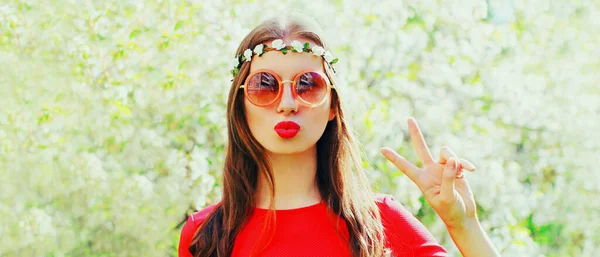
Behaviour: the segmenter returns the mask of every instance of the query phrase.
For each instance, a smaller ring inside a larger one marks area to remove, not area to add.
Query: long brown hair
[[[273,199],[275,195],[273,174],[265,150],[252,135],[247,124],[244,106],[243,89],[238,89],[248,74],[250,67],[249,63],[243,63],[237,76],[233,79],[229,93],[227,107],[228,144],[223,173],[223,188],[222,199],[205,219],[196,232],[189,248],[194,257],[226,257],[231,255],[236,236],[251,214],[260,174],[266,177],[271,190],[271,213],[274,213]],[[378,257],[384,255],[384,233],[380,215],[371,186],[361,167],[360,150],[354,137],[346,124],[341,101],[336,90],[332,90],[331,108],[336,108],[336,117],[329,121],[323,134],[316,144],[317,150],[317,167],[316,180],[321,197],[330,211],[346,222],[349,237],[347,241],[353,256],[358,257]],[[318,45],[328,49],[319,35],[322,31],[316,22],[302,13],[290,12],[264,21],[250,32],[243,40],[236,51],[236,56],[242,54],[245,49],[252,49],[258,44],[276,39],[297,38],[310,39]],[[336,87],[340,87],[330,67],[325,66],[327,76]]]

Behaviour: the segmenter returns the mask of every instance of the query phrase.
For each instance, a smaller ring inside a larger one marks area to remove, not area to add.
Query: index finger
[[[419,157],[424,164],[430,164],[434,162],[431,154],[429,149],[426,144],[425,140],[420,130],[416,121],[413,117],[408,117],[408,126],[412,144]]]

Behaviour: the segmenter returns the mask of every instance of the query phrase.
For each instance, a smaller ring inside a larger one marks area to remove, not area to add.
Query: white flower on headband
[[[314,45],[316,46],[313,46],[311,50],[312,50],[313,54],[314,55],[318,56],[322,56],[324,53],[324,49],[322,47],[318,46]]]
[[[273,49],[280,50],[285,47],[285,45],[282,39],[277,39],[273,41],[271,45]]]
[[[291,45],[293,49],[297,52],[303,52],[303,44],[296,40],[292,41]]]
[[[321,46],[316,45],[309,49],[310,42],[306,42],[303,44],[297,40],[293,40],[290,46],[286,46],[282,39],[277,39],[272,41],[271,47],[265,44],[259,44],[255,46],[253,50],[251,49],[246,49],[243,53],[239,55],[233,60],[231,64],[233,67],[231,73],[234,77],[238,75],[243,62],[250,62],[254,53],[260,56],[266,52],[275,50],[280,51],[285,54],[289,51],[302,53],[303,52],[311,53],[316,56],[323,58],[330,66],[333,70],[335,72],[333,65],[338,62],[338,58],[334,58],[331,52],[327,51]]]
[[[253,54],[252,50],[248,49],[246,49],[243,54],[245,58],[246,63],[247,62],[250,62],[251,60],[252,54]]]
[[[254,49],[254,53],[259,54],[257,55],[261,55],[263,53],[264,45],[262,44],[258,44],[260,45],[256,45],[256,47]]]
[[[326,51],[323,57],[324,57],[325,61],[329,63],[331,63],[333,60],[333,55],[330,53],[332,52]]]

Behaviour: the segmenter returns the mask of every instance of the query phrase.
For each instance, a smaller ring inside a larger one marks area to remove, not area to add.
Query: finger
[[[451,157],[455,157],[458,161],[459,165],[459,169],[460,168],[473,172],[476,169],[474,165],[469,161],[463,158],[458,158],[451,149],[447,146],[443,146],[440,151],[440,160],[437,162],[441,164],[446,164],[447,160]]]
[[[391,162],[402,172],[406,175],[414,182],[416,182],[416,178],[418,177],[419,168],[404,158],[393,150],[389,148],[385,147],[384,147],[380,149],[381,153]]]
[[[445,164],[450,158],[455,158],[453,159],[457,162],[456,166],[458,167],[457,172],[456,178],[460,178],[464,177],[460,160],[459,159],[453,151],[448,146],[444,146],[441,148],[440,155],[440,159],[439,163],[441,163]]]
[[[411,141],[416,152],[423,164],[430,164],[434,162],[428,147],[427,146],[423,136],[417,124],[415,119],[410,116],[408,120],[408,124],[409,132],[411,137]]]
[[[472,172],[476,170],[475,164],[474,166],[470,161],[469,161],[463,158],[460,158],[460,163],[463,168]]]
[[[454,157],[456,161],[457,160],[460,160],[459,159],[455,153],[447,146],[443,146],[440,151],[440,160],[437,162],[441,164],[446,164],[447,160],[449,160],[449,158]],[[458,161],[458,165],[460,166],[460,161]]]
[[[457,172],[457,168],[455,158],[451,157],[446,164],[444,168],[442,181],[441,188],[441,192],[442,198],[449,202],[453,200],[454,196],[454,183],[456,178]]]

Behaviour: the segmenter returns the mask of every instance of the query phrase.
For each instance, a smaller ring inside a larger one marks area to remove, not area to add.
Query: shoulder
[[[379,193],[375,193],[375,201],[379,208],[383,218],[384,215],[386,219],[387,218],[393,218],[393,216],[401,217],[405,218],[410,217],[414,217],[409,211],[405,209],[401,203],[395,199],[392,195]]]
[[[410,212],[403,207],[401,203],[396,200],[393,196],[386,194],[377,193],[375,196],[376,203],[379,208],[380,213],[384,227],[390,229],[399,229],[404,230],[409,229],[416,226],[422,225],[420,221],[413,216]]]
[[[385,194],[377,193],[375,196],[375,200],[378,205],[384,228],[386,237],[386,244],[397,254],[394,256],[404,256],[397,253],[408,253],[407,256],[447,256],[445,249],[441,246],[433,236],[415,216],[403,207],[401,203],[395,200],[393,196]]]
[[[216,208],[219,203],[215,203],[210,205],[209,205],[196,212],[193,213],[189,216],[188,221],[191,220],[193,223],[198,225],[199,226],[206,217]]]
[[[393,199],[393,196],[392,196],[388,194],[379,193],[375,193],[375,200],[378,205],[386,204],[389,199]]]
[[[207,206],[196,212],[195,212],[188,216],[187,220],[182,229],[180,237],[179,248],[178,253],[179,251],[179,257],[190,257],[191,255],[188,249],[197,230],[209,214],[216,208],[219,203],[215,203]]]

